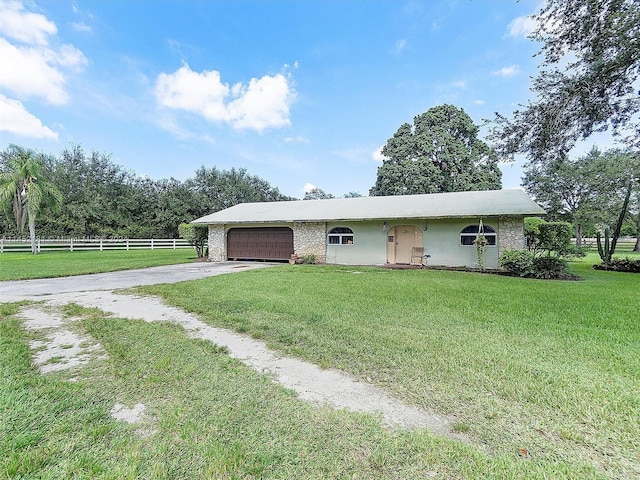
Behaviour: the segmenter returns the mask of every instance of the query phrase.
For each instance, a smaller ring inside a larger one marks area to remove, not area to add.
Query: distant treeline
[[[89,154],[78,144],[63,150],[58,156],[42,155],[45,177],[64,195],[60,211],[43,210],[37,220],[39,237],[75,237],[178,238],[178,224],[244,202],[294,200],[282,194],[265,180],[250,174],[244,169],[219,170],[215,167],[200,167],[191,178],[181,181],[173,178],[157,180],[137,176],[134,172],[112,162],[110,155],[93,151]],[[6,208],[0,216],[0,237],[12,237],[18,234],[10,209]],[[11,146],[0,152],[0,171],[4,171],[11,156],[15,155],[18,147]]]

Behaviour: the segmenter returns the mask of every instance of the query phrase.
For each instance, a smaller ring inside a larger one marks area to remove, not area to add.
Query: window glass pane
[[[461,235],[461,244],[464,245],[474,245],[474,243],[473,243],[476,238],[476,236],[474,235]]]
[[[336,235],[332,235],[330,236],[329,237],[329,244],[339,244],[340,242],[340,237]]]
[[[350,228],[344,227],[335,227],[328,233],[333,234],[352,234],[353,232]]]
[[[344,235],[343,237],[342,235],[342,244],[353,244],[353,236]]]
[[[496,245],[496,236],[495,234],[493,235],[486,235],[486,237],[488,241],[488,245]]]

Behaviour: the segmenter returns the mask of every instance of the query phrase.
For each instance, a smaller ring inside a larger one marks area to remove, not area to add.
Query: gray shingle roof
[[[506,215],[525,216],[541,215],[546,212],[520,189],[479,191],[397,196],[347,198],[295,201],[252,203],[239,204],[197,219],[191,223],[212,224],[265,223],[305,221],[332,221],[392,219],[477,217]]]

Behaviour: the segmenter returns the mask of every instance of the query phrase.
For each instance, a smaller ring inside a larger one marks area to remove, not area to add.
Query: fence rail
[[[112,250],[173,249],[193,248],[186,240],[180,239],[80,239],[67,238],[63,239],[37,239],[36,244],[37,252],[48,251],[72,251],[97,250],[101,251]],[[0,238],[0,253],[11,252],[31,252],[31,245],[29,239],[12,239]]]
[[[617,240],[616,253],[631,252],[635,246],[637,240],[633,237],[621,237]],[[597,242],[596,238],[582,238],[582,245],[589,249],[597,250]]]

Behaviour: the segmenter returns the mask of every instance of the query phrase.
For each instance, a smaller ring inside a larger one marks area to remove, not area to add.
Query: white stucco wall
[[[327,223],[327,233],[336,227],[347,227],[352,229],[354,237],[354,243],[351,245],[327,245],[327,263],[339,264],[362,265],[377,265],[386,263],[386,232],[382,229],[383,221],[372,221],[370,222],[331,222]]]
[[[460,231],[470,225],[478,225],[480,219],[468,218],[469,219],[431,220],[427,221],[427,229],[424,234],[425,252],[431,255],[429,259],[429,265],[448,266],[454,267],[459,266],[474,268],[478,267],[478,259],[475,245],[461,245],[460,238]],[[498,268],[499,234],[497,246],[487,246],[485,250],[485,268]],[[498,231],[498,218],[484,218],[483,222],[485,226],[489,226]]]

